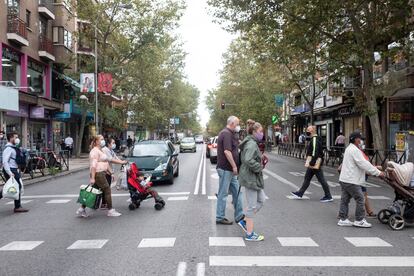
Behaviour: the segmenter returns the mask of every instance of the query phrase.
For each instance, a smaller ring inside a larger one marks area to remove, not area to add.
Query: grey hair
[[[237,120],[239,119],[237,117],[232,115],[233,116],[228,117],[227,121],[227,125],[229,125],[233,123]]]

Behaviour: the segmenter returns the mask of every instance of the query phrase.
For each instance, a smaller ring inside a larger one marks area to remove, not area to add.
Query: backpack
[[[14,149],[16,153],[16,158],[10,158],[14,160],[18,166],[25,166],[26,164],[26,154],[19,149],[21,148],[10,146],[6,146]]]

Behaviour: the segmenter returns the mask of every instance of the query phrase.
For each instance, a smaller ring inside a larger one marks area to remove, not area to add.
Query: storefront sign
[[[342,108],[337,111],[339,117],[353,115],[353,114],[357,114],[355,106],[350,106]]]
[[[405,134],[403,133],[396,133],[395,136],[396,150],[399,151],[404,151],[405,149]]]
[[[314,109],[323,108],[325,105],[324,97],[319,97],[321,98],[316,98],[314,101]]]
[[[30,108],[30,118],[38,119],[42,119],[45,118],[45,107],[35,106]]]
[[[112,92],[112,87],[113,83],[112,74],[108,73],[99,73],[98,76],[98,92],[104,92],[108,93]]]
[[[390,121],[401,121],[402,117],[402,114],[400,113],[390,113]]]
[[[25,117],[25,118],[29,117],[29,108],[27,104],[23,104],[21,103],[20,102],[18,111],[9,111],[5,114],[9,116],[20,117]]]
[[[341,96],[333,96],[327,95],[326,98],[326,106],[328,107],[337,105],[342,104],[343,100],[343,97]]]
[[[310,111],[309,105],[306,104],[302,104],[302,105],[294,107],[293,110],[292,114],[293,112],[293,114],[297,114],[305,112]]]
[[[19,91],[16,89],[4,86],[0,86],[0,110],[12,111],[17,112],[19,111]]]

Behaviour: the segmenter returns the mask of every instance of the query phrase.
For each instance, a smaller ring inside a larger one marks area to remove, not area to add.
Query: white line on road
[[[42,241],[14,241],[0,248],[0,251],[25,251],[32,250],[44,242]]]
[[[392,245],[385,241],[377,237],[344,237],[345,241],[346,240],[356,247],[392,247]]]
[[[317,247],[319,246],[314,240],[309,237],[279,237],[276,239],[278,239],[282,247]]]
[[[203,156],[203,171],[202,188],[202,195],[206,195],[206,159],[204,158],[205,154],[204,156],[204,150],[202,154]]]
[[[56,200],[51,200],[46,202],[46,204],[63,204],[67,203],[71,201],[71,199],[54,199]]]
[[[245,246],[245,243],[242,237],[209,237],[209,246],[234,246],[241,247]]]
[[[414,267],[414,256],[210,256],[209,259],[210,266],[229,266],[250,267],[254,266],[271,267]]]
[[[187,196],[183,196],[179,197],[168,197],[167,200],[170,201],[183,201],[188,200],[189,197]]]
[[[289,195],[285,196],[289,199],[294,200],[307,200],[311,199],[309,197],[304,195],[301,199],[297,198],[292,195]]]
[[[214,196],[208,196],[208,199],[211,200],[217,200],[217,198],[214,194]]]
[[[197,271],[196,275],[199,276],[204,276],[205,274],[205,263],[197,263]]]
[[[75,242],[70,246],[66,249],[72,250],[87,249],[100,249],[109,241],[105,239],[103,240],[78,240]]]
[[[165,247],[174,247],[174,246],[176,239],[177,238],[143,238],[138,246],[138,248],[146,248]]]
[[[280,176],[275,173],[274,173],[267,169],[262,170],[267,174],[271,176],[281,182],[295,189],[295,191],[299,190],[299,187],[293,183],[284,178]],[[311,192],[305,192],[305,194],[311,194]]]
[[[22,198],[27,199],[40,199],[45,198],[43,199],[52,198],[76,198],[80,195],[78,194],[64,194],[56,195],[51,194],[53,195],[38,195],[26,196],[22,196]],[[180,195],[188,195],[191,193],[189,192],[160,192],[159,195],[171,196]],[[113,192],[112,197],[128,197],[131,195],[128,193],[114,193]],[[33,200],[27,200],[26,203],[27,203]],[[22,203],[24,203],[23,200]]]
[[[194,195],[198,195],[199,191],[200,182],[201,174],[203,166],[204,154],[202,154],[197,175],[196,182],[195,186]]]
[[[34,200],[21,200],[21,204],[26,204],[31,202]],[[6,205],[9,205],[14,204],[14,201],[9,201],[11,202],[7,202]]]
[[[384,196],[368,196],[369,199],[376,200],[391,200],[391,198]],[[341,195],[333,195],[333,197],[332,195],[333,199],[341,199]]]
[[[178,276],[182,276],[186,275],[187,263],[185,262],[179,262],[176,275]]]

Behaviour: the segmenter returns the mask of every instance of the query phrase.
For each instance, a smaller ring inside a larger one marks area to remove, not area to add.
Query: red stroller
[[[140,184],[138,179],[139,171],[138,166],[134,163],[130,163],[130,167],[127,171],[128,187],[131,199],[131,203],[129,206],[129,210],[134,210],[140,207],[141,202],[145,200],[150,198],[154,198],[155,202],[154,208],[157,210],[163,209],[165,205],[165,202],[162,197],[160,197],[156,191],[152,189],[152,182],[148,182],[144,187]]]

